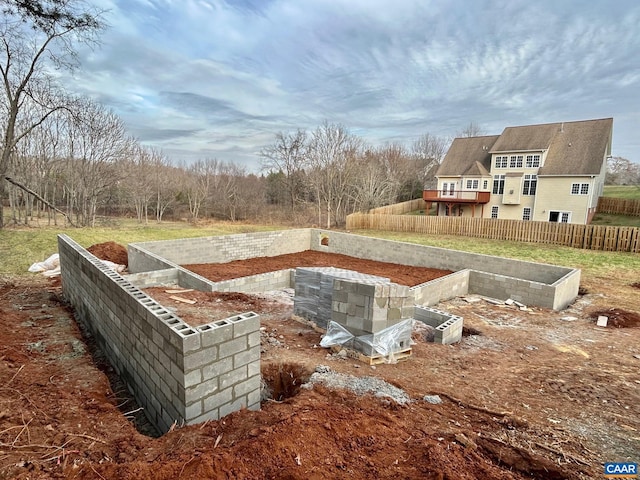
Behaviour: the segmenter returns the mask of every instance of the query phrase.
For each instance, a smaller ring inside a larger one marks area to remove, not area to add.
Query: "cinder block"
[[[197,327],[201,334],[201,343],[202,347],[207,347],[225,342],[231,340],[233,337],[233,324],[225,320],[221,320],[209,324]]]
[[[251,333],[259,330],[260,326],[260,316],[253,312],[249,312],[237,316],[230,319],[233,326],[233,336],[237,337]]]
[[[202,381],[202,374],[201,370],[194,370],[184,375],[184,387],[187,388],[194,386],[198,384]]]
[[[184,415],[185,419],[187,422],[192,419],[198,417],[202,414],[202,401],[198,400],[197,402],[193,403],[185,408]]]
[[[185,402],[188,403],[195,401],[216,393],[219,389],[218,378],[212,378],[196,385],[192,387],[187,388],[184,390],[185,396]]]
[[[223,355],[218,355],[218,347],[214,346],[206,348],[193,352],[189,353],[184,356],[184,371],[189,372],[195,369],[198,369],[215,361]]]
[[[242,336],[226,342],[219,345],[218,350],[219,358],[223,358],[229,356],[235,355],[235,354],[245,350],[248,348],[246,336]]]
[[[227,415],[234,412],[247,407],[247,400],[246,395],[237,399],[230,403],[220,406],[219,411],[220,419]]]
[[[249,349],[236,354],[233,357],[233,365],[235,369],[255,361],[259,361],[260,357],[260,346],[258,345]]]
[[[227,358],[220,359],[210,364],[203,367],[201,371],[203,380],[207,380],[212,378],[216,378],[221,375],[230,371],[233,370],[233,357],[225,357]]]
[[[217,393],[203,399],[203,410],[206,412],[210,412],[214,410],[218,411],[219,407],[223,405],[232,401],[233,397],[233,388],[228,388]]]
[[[260,389],[260,376],[259,375],[248,378],[248,379],[237,384],[233,388],[233,392],[234,398],[247,395],[252,392]]]
[[[221,390],[225,389],[234,385],[246,379],[247,377],[247,369],[246,365],[239,368],[233,370],[224,374],[220,375],[219,380],[219,386]]]

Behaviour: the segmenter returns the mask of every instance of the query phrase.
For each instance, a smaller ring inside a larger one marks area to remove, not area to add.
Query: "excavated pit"
[[[280,363],[278,364],[269,364],[263,365],[262,371],[263,391],[261,396],[263,400],[269,400],[282,401],[295,396],[299,393],[302,384],[308,381],[312,373],[308,368],[302,365],[293,363]]]

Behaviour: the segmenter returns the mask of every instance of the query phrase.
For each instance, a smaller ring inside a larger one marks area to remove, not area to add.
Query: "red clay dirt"
[[[213,281],[218,281],[258,274],[289,268],[304,267],[327,267],[331,266],[389,278],[392,282],[409,286],[414,286],[452,273],[453,271],[393,264],[385,262],[366,260],[345,255],[309,250],[303,252],[270,257],[262,257],[236,261],[220,264],[194,264],[182,265],[190,270]]]
[[[0,278],[0,320],[3,330],[0,352],[0,478],[42,479],[59,478],[96,479],[343,479],[582,479],[602,477],[602,462],[640,460],[640,328],[606,329],[594,326],[591,312],[612,307],[600,295],[584,295],[563,313],[533,307],[524,312],[515,307],[454,299],[438,307],[463,316],[468,333],[458,345],[444,346],[418,340],[408,361],[371,366],[318,347],[321,335],[293,316],[290,296],[278,296],[234,294],[205,296],[193,305],[172,303],[179,316],[185,308],[202,309],[211,319],[253,309],[262,316],[262,372],[276,394],[257,412],[242,410],[219,420],[191,426],[178,426],[159,438],[138,432],[135,422],[139,407],[94,350],[91,339],[84,338],[62,298],[59,283],[37,276]],[[402,407],[389,400],[316,385],[311,389],[297,388],[318,365],[326,365],[335,371],[356,376],[377,376],[406,391],[414,401]],[[439,395],[443,403],[433,405],[423,400],[424,395]],[[164,289],[149,289],[153,297],[164,294]],[[244,274],[258,273],[246,267]]]
[[[100,259],[109,261],[119,265],[128,266],[128,253],[126,247],[114,242],[103,242],[105,243],[95,244],[86,249]]]
[[[608,319],[606,327],[609,328],[629,328],[640,327],[640,314],[634,312],[630,312],[617,308],[613,308],[609,309],[596,311],[591,314],[594,321],[597,321],[599,316],[604,316]]]

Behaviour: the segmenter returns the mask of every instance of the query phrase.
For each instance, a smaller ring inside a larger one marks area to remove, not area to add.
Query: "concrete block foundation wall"
[[[74,307],[76,317],[94,337],[97,343],[143,408],[146,415],[160,432],[166,432],[174,422],[195,423],[209,419],[216,419],[242,407],[259,409],[260,375],[259,316],[251,312],[193,328],[164,308],[65,235],[59,235],[58,240],[64,294]],[[172,274],[165,272],[157,278],[169,278]]]
[[[443,301],[459,296],[463,296],[469,294],[469,277],[470,271],[465,269],[437,279],[412,287],[411,290],[415,298],[415,304],[428,306],[435,305]]]
[[[170,268],[159,270],[142,272],[137,274],[127,274],[122,276],[130,283],[138,288],[146,288],[164,285],[175,285],[179,284],[178,275],[178,268]]]
[[[311,238],[311,249],[380,261],[456,271],[461,271],[467,269],[519,280],[513,286],[514,295],[522,295],[522,291],[528,285],[535,285],[528,297],[528,304],[560,310],[567,307],[577,296],[580,277],[580,270],[565,267],[515,260],[487,255],[477,254],[368,237],[333,231],[314,229]],[[482,294],[504,299],[512,298],[510,282],[505,282],[505,290]],[[550,288],[538,289],[539,284]],[[468,293],[481,293],[473,292],[470,285]],[[499,285],[500,280],[496,280],[495,285]],[[321,243],[324,238],[325,246]]]
[[[435,329],[434,338],[434,343],[450,344],[455,343],[460,341],[462,337],[463,318],[443,311],[427,307],[415,306],[414,319],[429,325]]]
[[[339,232],[315,230],[312,238],[311,249],[325,251],[374,260],[383,260],[388,262],[456,271],[470,269],[515,277],[548,284],[556,282],[573,270],[565,267],[515,260],[487,255],[470,253],[447,249],[393,241]],[[328,246],[320,245],[321,237],[328,237]]]
[[[177,265],[201,263],[224,263],[232,261],[264,256],[276,256],[309,250],[311,229],[294,229],[287,230],[194,238],[164,241],[144,242],[129,245],[129,272],[134,273]],[[157,267],[153,265],[165,261],[171,264],[164,267]]]
[[[177,268],[181,287],[210,291],[225,287],[209,286],[213,283],[178,266],[182,263],[223,263],[237,259],[293,253],[311,249],[373,260],[450,270],[456,273],[413,288],[417,304],[432,305],[455,296],[476,293],[504,299],[519,297],[522,303],[559,310],[567,307],[577,296],[581,271],[565,267],[509,259],[373,238],[345,233],[318,229],[299,229],[274,232],[264,232],[204,238],[129,244],[129,270],[133,273],[172,268]],[[493,283],[498,288],[492,291],[490,277],[476,276],[474,283],[469,280],[470,270],[495,275]],[[239,284],[229,285],[229,289],[244,288]],[[498,277],[513,279],[503,283]],[[477,284],[480,291],[472,291]]]

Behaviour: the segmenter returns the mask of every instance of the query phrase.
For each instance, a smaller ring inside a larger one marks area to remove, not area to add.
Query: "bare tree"
[[[324,207],[327,218],[327,228],[332,228],[332,215],[338,217],[346,197],[351,178],[353,162],[349,162],[361,148],[362,142],[359,138],[353,135],[343,126],[339,124],[331,124],[326,121],[312,133],[309,153],[311,176],[315,191],[319,217],[317,222],[321,223],[322,208]]]
[[[476,123],[472,121],[467,125],[460,131],[456,132],[456,137],[474,137],[484,135],[484,130]]]
[[[387,204],[394,203],[397,192],[397,187],[394,183],[388,176],[384,166],[370,155],[365,155],[358,156],[350,195],[352,203],[352,211],[365,211]]]
[[[72,70],[78,65],[75,47],[79,42],[95,43],[97,33],[103,26],[100,12],[81,0],[2,0],[3,16],[0,22],[0,73],[3,86],[1,100],[4,117],[0,155],[0,229],[4,224],[2,201],[5,194],[5,177],[8,171],[11,157],[18,143],[55,112],[67,106],[56,101],[61,96],[47,94],[56,89],[54,80],[44,67],[48,62],[57,68]],[[25,107],[28,103],[40,107],[37,115],[24,118]]]
[[[606,184],[625,185],[640,185],[640,164],[631,161],[623,157],[615,156],[608,159],[607,163]]]
[[[215,182],[220,169],[220,162],[216,159],[207,159],[197,161],[185,169],[185,184],[183,188],[183,194],[186,196],[192,220],[197,221],[202,207],[206,203],[210,196],[212,187]]]
[[[154,178],[154,166],[152,161],[153,151],[146,147],[137,144],[133,144],[131,153],[121,164],[121,168],[123,175],[120,183],[122,195],[129,206],[133,205],[138,222],[148,224],[150,206],[156,192]]]
[[[412,153],[416,163],[415,167],[418,174],[419,184],[421,189],[427,188],[429,184],[435,181],[435,172],[442,161],[447,151],[450,141],[449,139],[432,135],[426,132],[416,140],[412,146]]]
[[[179,195],[180,187],[179,183],[174,180],[179,177],[178,172],[179,169],[171,165],[169,160],[163,153],[155,149],[151,149],[151,161],[153,173],[154,187],[156,221],[161,224],[165,213],[170,206],[177,202]]]
[[[262,168],[267,171],[276,173],[283,172],[282,176],[273,177],[281,182],[281,188],[285,190],[289,199],[289,205],[293,213],[297,204],[304,196],[304,171],[308,164],[308,155],[309,143],[306,131],[298,129],[295,133],[287,133],[279,132],[276,136],[275,142],[261,151],[261,156],[263,157]]]
[[[69,132],[70,144],[67,166],[67,177],[70,181],[67,187],[72,197],[71,207],[76,209],[76,224],[94,226],[100,197],[123,178],[124,174],[120,163],[131,155],[135,142],[128,135],[123,122],[115,113],[88,99],[81,99],[76,107],[78,113],[73,116]]]

